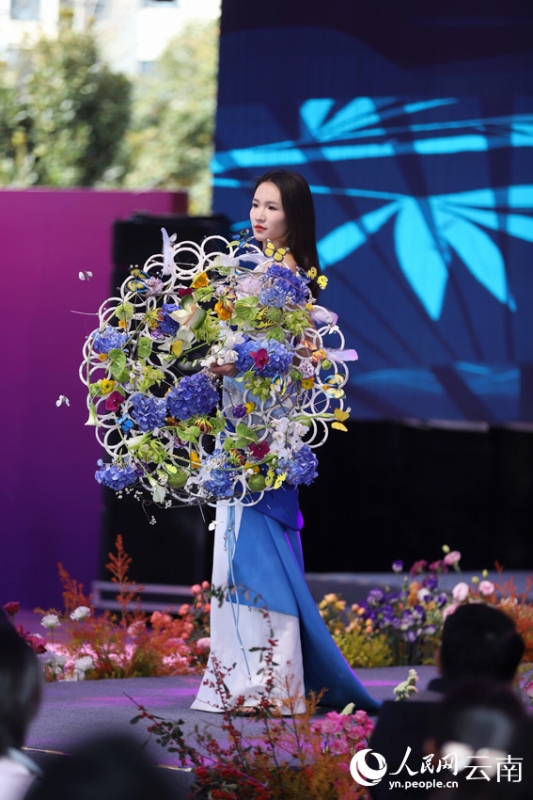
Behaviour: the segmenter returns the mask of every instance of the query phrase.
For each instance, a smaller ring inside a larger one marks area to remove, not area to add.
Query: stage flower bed
[[[117,587],[120,614],[97,613],[81,586],[59,564],[59,572],[64,588],[65,611],[36,609],[43,614],[42,624],[47,632],[46,637],[16,628],[44,661],[47,680],[148,676],[195,673],[204,670],[209,653],[209,613],[211,601],[222,602],[223,587],[213,587],[206,581],[191,588],[191,602],[166,612],[142,613],[137,606],[144,589],[127,578],[131,560],[125,553],[120,535],[116,543],[116,554],[110,554],[108,568]],[[439,575],[452,568],[459,572],[460,554],[444,546],[444,558],[429,564],[425,560],[416,561],[407,574],[403,574],[403,562],[393,562],[395,588],[370,590],[365,601],[347,608],[345,600],[338,594],[327,594],[319,604],[320,613],[347,661],[354,669],[434,663],[434,653],[439,643],[445,618],[461,604],[481,602],[493,605],[512,617],[525,643],[524,663],[533,663],[533,608],[527,597],[533,585],[533,575],[528,578],[524,594],[518,593],[512,579],[506,581],[498,565],[499,583],[488,581],[485,574],[468,584],[462,579],[448,592],[439,587]],[[533,698],[533,681],[528,666],[520,683]],[[18,602],[9,602],[3,607],[14,622],[19,608]]]
[[[320,613],[349,664],[354,668],[428,664],[434,663],[434,655],[440,641],[445,618],[461,604],[481,602],[493,605],[512,617],[525,643],[525,662],[533,661],[533,607],[528,601],[528,595],[533,585],[533,575],[528,579],[524,593],[519,595],[512,579],[504,582],[501,568],[496,565],[501,580],[497,584],[487,580],[485,570],[481,579],[474,577],[470,585],[461,580],[448,592],[439,587],[439,576],[452,568],[459,574],[461,554],[444,546],[444,558],[428,564],[425,560],[416,561],[407,574],[403,575],[404,563],[396,560],[391,567],[395,576],[390,588],[374,588],[369,592],[365,601],[347,608],[345,600],[339,594],[327,594],[319,604]]]
[[[95,480],[119,493],[132,492],[137,499],[167,507],[178,504],[229,502],[257,503],[265,492],[277,490],[286,482],[294,486],[310,483],[317,475],[315,449],[326,441],[330,427],[346,432],[345,388],[348,378],[346,362],[358,358],[354,350],[346,350],[336,315],[316,303],[308,286],[314,279],[324,287],[328,279],[316,276],[316,269],[294,274],[283,262],[284,251],[267,250],[267,256],[245,238],[230,242],[220,237],[209,237],[200,245],[191,242],[173,243],[163,230],[163,254],[151,257],[141,270],[135,268],[120,288],[120,296],[106,300],[99,309],[99,327],[86,340],[80,376],[88,390],[89,421],[109,459],[98,463]],[[224,381],[224,392],[212,368],[235,364],[236,378]]]
[[[118,590],[117,599],[121,611],[117,614],[107,611],[97,612],[80,584],[72,579],[60,563],[59,574],[63,585],[64,611],[35,609],[44,615],[41,622],[47,633],[46,639],[20,631],[39,654],[48,681],[138,677],[189,674],[204,671],[209,653],[209,615],[211,594],[209,582],[191,587],[191,602],[165,612],[144,613],[138,609],[143,587],[130,580],[128,576],[131,560],[124,551],[122,539],[119,535],[116,541],[116,553],[110,553],[107,567]]]

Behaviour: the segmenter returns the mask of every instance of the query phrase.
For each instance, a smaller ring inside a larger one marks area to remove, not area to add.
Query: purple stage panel
[[[102,455],[92,428],[84,427],[87,415],[85,391],[78,377],[84,339],[97,325],[97,316],[91,316],[110,293],[112,223],[137,211],[161,214],[187,211],[185,193],[33,189],[35,190],[0,190],[1,248],[4,281],[8,275],[13,292],[6,296],[3,343],[4,361],[0,411],[3,435],[1,478],[3,523],[0,563],[0,604],[18,599],[24,607],[60,605],[61,589],[57,573],[58,562],[87,587],[96,576],[100,542],[101,489],[94,479],[96,460]],[[69,398],[70,405],[55,406],[60,394]],[[78,272],[91,271],[94,277],[81,282]]]

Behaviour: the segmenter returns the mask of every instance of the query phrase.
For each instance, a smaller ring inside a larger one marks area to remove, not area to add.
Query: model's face
[[[276,248],[283,246],[288,232],[288,228],[279,190],[277,186],[270,182],[263,182],[258,187],[253,198],[250,218],[255,238],[262,243],[269,239],[273,242]]]

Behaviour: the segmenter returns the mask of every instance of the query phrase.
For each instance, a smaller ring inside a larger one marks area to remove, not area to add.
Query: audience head
[[[513,798],[530,800],[531,794],[532,751],[531,722],[518,695],[502,683],[481,681],[474,683],[465,683],[449,693],[439,706],[434,725],[434,737],[425,743],[426,752],[435,754],[434,763],[444,759],[458,767],[457,788],[448,795],[455,800],[505,800]],[[514,762],[513,770],[520,769],[521,779],[517,782],[518,770],[513,776],[515,780],[509,780],[505,771],[499,765],[507,760],[510,755]],[[444,774],[449,778],[453,774],[446,770]]]
[[[176,794],[172,792],[166,775],[149,762],[142,749],[142,745],[130,738],[122,735],[108,735],[88,742],[81,746],[70,756],[61,757],[46,770],[44,776],[31,793],[31,800],[94,800],[99,797],[108,800],[173,800]]]
[[[40,703],[42,682],[42,668],[33,650],[19,635],[11,624],[0,625],[0,755],[4,755],[8,748],[20,748],[24,743],[28,727],[36,714]]]
[[[446,618],[443,629],[440,653],[440,663],[443,676],[451,680],[469,680],[479,678],[509,683],[513,680],[524,652],[524,644],[521,636],[516,630],[513,620],[505,613],[491,606],[480,603],[474,603],[460,606]]]

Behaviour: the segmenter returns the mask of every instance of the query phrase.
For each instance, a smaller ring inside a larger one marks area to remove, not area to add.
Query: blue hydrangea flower
[[[127,333],[118,331],[111,326],[107,326],[105,331],[103,333],[98,331],[92,334],[93,344],[93,349],[96,353],[103,354],[107,354],[110,350],[123,348],[127,341],[128,337]]]
[[[120,466],[98,460],[98,464],[100,468],[95,472],[95,477],[97,482],[110,488],[116,491],[121,490],[134,483],[138,480],[138,476],[134,468],[130,465]]]
[[[288,482],[294,486],[301,484],[309,485],[317,476],[317,472],[318,460],[312,449],[308,445],[304,445],[301,449],[294,453],[291,460],[281,459],[279,465],[286,473]]]
[[[149,396],[139,393],[135,393],[131,399],[133,408],[131,414],[136,421],[139,428],[142,432],[152,431],[156,428],[162,427],[166,424],[167,408],[167,401],[165,397],[159,398]]]
[[[267,271],[266,275],[259,293],[259,300],[261,304],[280,308],[286,304],[296,305],[301,304],[306,301],[308,293],[306,285],[302,279],[287,268],[274,264]]]
[[[215,469],[210,472],[208,479],[204,481],[204,488],[207,493],[215,497],[220,498],[229,497],[233,495],[233,487],[231,479],[231,472],[223,470],[219,470]]]
[[[166,396],[168,410],[171,416],[180,420],[185,420],[193,416],[202,416],[207,414],[215,408],[219,400],[219,395],[215,386],[205,373],[198,373],[191,376],[184,376],[177,386],[172,388]]]
[[[243,371],[248,371],[252,369],[263,377],[274,377],[281,374],[287,373],[292,363],[293,357],[293,352],[283,343],[273,339],[269,340],[265,339],[259,340],[247,339],[245,342],[235,345],[235,349],[238,354],[238,358],[235,363],[238,370]],[[269,360],[261,369],[257,368],[254,359],[250,354],[261,349],[268,351]]]
[[[180,305],[164,303],[161,308],[162,318],[158,324],[159,330],[164,334],[172,336],[178,331],[179,324],[169,316],[171,313],[180,309]]]

